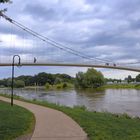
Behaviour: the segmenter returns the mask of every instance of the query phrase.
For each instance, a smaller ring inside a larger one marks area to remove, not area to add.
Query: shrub
[[[63,88],[64,88],[68,87],[67,83],[63,83]]]
[[[17,88],[21,88],[25,87],[25,82],[21,80],[18,80],[14,81],[14,87]]]
[[[49,89],[50,88],[50,84],[48,83],[46,83],[45,86],[46,89]]]
[[[56,87],[57,89],[61,89],[62,88],[62,84],[57,84]]]

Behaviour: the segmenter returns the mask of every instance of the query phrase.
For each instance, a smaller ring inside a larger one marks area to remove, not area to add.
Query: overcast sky
[[[92,58],[96,57],[96,58],[108,60],[117,63],[131,63],[140,61],[140,54],[139,56],[140,48],[140,0],[50,0],[29,0],[13,0],[13,4],[0,5],[0,8],[8,7],[6,14],[15,20],[32,29],[69,47],[87,55]],[[43,58],[44,61],[53,61],[78,62],[82,63],[88,61],[82,59],[78,57],[53,47],[40,41],[34,37],[28,34],[8,23],[4,19],[0,19],[0,60],[2,63],[4,59],[10,61],[13,54],[20,54],[23,60],[31,61],[34,56],[40,61]],[[42,71],[54,73],[65,73],[69,74],[73,76],[79,71],[86,71],[86,68],[58,67],[23,67],[17,70],[16,75],[20,75],[22,74],[26,75],[30,74],[32,75]],[[133,76],[139,74],[135,72],[116,70],[104,69],[97,69],[102,71],[105,77],[116,78],[123,78],[129,74]],[[11,68],[0,68],[0,78],[9,77],[11,73]]]

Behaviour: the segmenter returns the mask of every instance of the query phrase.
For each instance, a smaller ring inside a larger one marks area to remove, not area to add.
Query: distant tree
[[[75,86],[78,87],[86,88],[85,79],[85,74],[82,72],[78,72],[76,75],[76,77]]]
[[[66,74],[51,74],[43,72],[36,75],[32,76],[26,76],[22,75],[15,78],[15,82],[16,81],[20,80],[24,82],[25,86],[32,86],[36,85],[43,86],[47,83],[49,83],[51,85],[63,83],[72,83],[74,80],[74,78]],[[10,87],[11,85],[11,78],[6,78],[8,79],[4,79],[0,80],[0,86]]]
[[[55,84],[60,84],[62,81],[62,79],[58,77],[56,77],[54,83]]]
[[[7,87],[7,80],[5,79],[1,80],[0,81],[0,86],[3,87]]]
[[[11,0],[0,0],[0,3],[6,3],[11,2]]]
[[[21,80],[16,80],[14,83],[14,87],[18,88],[22,88],[25,87],[25,82]]]
[[[94,88],[99,87],[103,85],[105,81],[104,77],[102,73],[92,68],[90,69],[88,69],[86,73],[80,72],[79,71],[77,75],[76,73],[76,86],[82,88]]]
[[[130,76],[132,75],[128,75],[127,82],[129,83],[133,81],[132,77]]]
[[[8,3],[12,3],[12,1],[10,0],[0,0],[0,4]],[[0,12],[6,12],[7,10],[7,8],[3,8],[5,9],[0,9]]]
[[[36,75],[36,80],[39,85],[43,86],[47,83],[51,84],[52,86],[54,83],[54,81],[55,79],[52,74],[47,74],[49,73],[41,72],[43,73],[38,73],[40,74]]]
[[[46,83],[45,86],[46,89],[49,89],[50,88],[50,84],[48,83]]]
[[[140,74],[136,76],[136,82],[140,82]]]
[[[10,79],[9,77],[6,81],[7,88],[8,87],[10,87],[12,83],[11,77]]]
[[[68,87],[67,83],[63,83],[63,88],[67,88]]]
[[[34,76],[26,76],[22,75],[14,79],[19,80],[21,80],[25,82],[25,86],[31,86],[35,85],[36,82]]]

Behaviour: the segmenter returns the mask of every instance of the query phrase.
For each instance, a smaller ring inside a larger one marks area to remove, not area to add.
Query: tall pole
[[[13,97],[14,83],[14,71],[15,61],[15,57],[18,57],[18,62],[19,60],[18,65],[20,65],[20,56],[19,55],[15,55],[13,56],[12,67],[12,77],[11,90],[11,106],[13,106]]]

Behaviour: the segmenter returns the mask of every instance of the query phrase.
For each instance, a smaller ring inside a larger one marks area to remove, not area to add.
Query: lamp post
[[[14,82],[14,71],[15,61],[15,57],[18,57],[18,64],[16,65],[20,66],[20,60],[21,60],[19,55],[15,55],[13,56],[12,67],[12,77],[11,90],[11,106],[13,106],[13,96]]]

